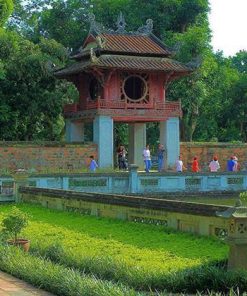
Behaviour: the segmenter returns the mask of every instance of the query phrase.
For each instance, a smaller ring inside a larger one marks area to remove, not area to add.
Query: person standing
[[[117,150],[118,164],[118,166],[120,170],[125,169],[127,169],[126,158],[126,153],[127,153],[124,146],[122,145],[121,144]]]
[[[164,167],[164,160],[165,150],[163,145],[161,144],[159,144],[157,152],[158,164],[158,172],[161,172]]]
[[[235,161],[234,162],[234,158],[232,155],[229,160],[227,162],[227,171],[234,171]]]
[[[90,157],[89,171],[94,172],[96,171],[96,168],[98,168],[98,165],[94,159],[94,157],[92,154]]]
[[[239,170],[239,166],[238,159],[236,156],[233,156],[234,165],[233,170],[234,171],[238,171]]]
[[[209,165],[209,168],[211,172],[216,172],[220,169],[220,165],[218,161],[218,158],[215,156],[214,156]]]
[[[199,165],[197,157],[195,157],[193,158],[192,167],[192,172],[199,172]]]
[[[176,172],[181,172],[185,169],[186,169],[183,164],[183,162],[181,156],[179,155],[178,161],[177,159],[175,164],[176,170]]]
[[[146,172],[150,172],[151,166],[151,154],[149,149],[149,145],[146,145],[146,146],[143,151],[143,153],[142,153],[145,166],[145,170]]]

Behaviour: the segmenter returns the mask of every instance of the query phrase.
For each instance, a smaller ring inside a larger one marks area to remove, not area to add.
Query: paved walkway
[[[5,273],[0,271],[0,296],[32,296],[36,295],[37,296],[53,296],[53,294],[51,294],[42,290],[35,288],[29,284],[25,283],[25,282]]]

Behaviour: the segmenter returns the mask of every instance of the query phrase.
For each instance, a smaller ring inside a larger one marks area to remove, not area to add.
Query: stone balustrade
[[[247,172],[207,173],[159,173],[141,173],[137,171],[137,166],[130,164],[130,171],[120,173],[93,173],[73,174],[33,175],[28,176],[27,184],[32,187],[71,190],[81,192],[91,192],[112,193],[131,194],[162,193],[169,193],[174,192],[199,194],[205,192],[230,192],[234,191],[238,192],[247,190]],[[0,176],[0,201],[7,197],[14,196],[15,177],[7,176]]]

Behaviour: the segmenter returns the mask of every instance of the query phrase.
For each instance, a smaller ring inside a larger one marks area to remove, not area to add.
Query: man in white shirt
[[[147,144],[143,151],[143,158],[145,166],[145,171],[148,172],[150,171],[151,167],[151,156],[149,148],[149,144],[148,146]]]
[[[183,164],[183,162],[180,155],[179,156],[178,161],[177,159],[175,164],[176,168],[176,172],[182,172],[184,168],[185,169],[186,169]]]

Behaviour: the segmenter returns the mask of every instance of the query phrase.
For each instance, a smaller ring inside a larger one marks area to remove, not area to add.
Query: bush
[[[2,231],[13,238],[13,241],[16,242],[18,238],[18,234],[19,236],[21,232],[28,224],[28,215],[24,213],[16,207],[13,207],[11,211],[7,214],[5,216],[3,220],[2,221],[2,227],[3,227]]]

